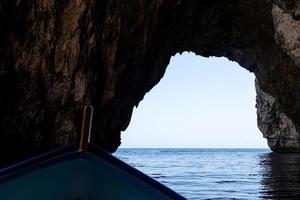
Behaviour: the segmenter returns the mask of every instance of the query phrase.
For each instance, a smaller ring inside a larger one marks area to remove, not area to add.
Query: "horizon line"
[[[120,147],[117,149],[268,149],[272,150],[270,148],[266,147]]]

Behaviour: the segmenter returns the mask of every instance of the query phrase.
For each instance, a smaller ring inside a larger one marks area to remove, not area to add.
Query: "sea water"
[[[132,149],[124,148],[118,150],[114,155],[134,167],[160,182],[188,199],[300,199],[300,154],[279,154],[273,153],[268,149],[171,149]]]

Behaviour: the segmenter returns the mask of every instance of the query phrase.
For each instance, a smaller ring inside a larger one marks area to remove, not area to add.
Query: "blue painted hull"
[[[117,199],[185,199],[161,184],[131,167],[107,153],[96,147],[91,145],[90,149],[92,153],[88,152],[68,151],[62,154],[58,155],[54,152],[53,156],[45,155],[6,169],[0,171],[0,194],[1,200],[54,200],[64,200],[68,199],[72,200]]]

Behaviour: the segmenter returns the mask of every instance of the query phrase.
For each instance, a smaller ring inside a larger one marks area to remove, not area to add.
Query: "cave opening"
[[[213,57],[207,58],[195,55],[194,53],[185,52],[172,57],[165,74],[161,81],[148,93],[140,104],[134,111],[129,127],[121,134],[122,141],[120,148],[267,148],[267,143],[258,129],[256,120],[254,74],[240,67],[238,63],[231,61],[224,57]]]

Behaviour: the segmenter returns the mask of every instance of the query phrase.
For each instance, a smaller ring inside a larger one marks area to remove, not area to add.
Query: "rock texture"
[[[0,89],[1,93],[0,104],[0,155],[2,163],[22,158],[32,153],[78,141],[82,107],[86,104],[93,104],[95,108],[93,134],[92,138],[93,142],[112,152],[120,145],[120,131],[125,130],[129,123],[133,109],[162,77],[172,55],[185,51],[192,51],[201,56],[224,56],[239,63],[243,67],[256,74],[261,89],[275,98],[278,107],[294,124],[297,131],[300,126],[300,74],[298,50],[292,45],[297,43],[298,25],[298,5],[296,0],[291,5],[279,0],[271,2],[267,0],[220,0],[216,1],[180,0],[156,0],[150,1],[134,0],[130,1],[114,0],[34,0],[30,1],[20,0],[1,0],[0,5]]]
[[[292,120],[287,117],[284,113],[280,111],[278,104],[275,99],[271,96],[262,91],[258,84],[257,80],[255,84],[257,94],[256,98],[257,118],[258,127],[261,131],[268,142],[268,146],[274,151],[281,152],[299,152],[300,146],[300,135],[295,126]]]
[[[292,18],[298,20],[300,19],[300,1],[298,0],[271,0],[274,4],[278,6],[285,12],[291,15]]]
[[[292,58],[295,63],[295,65],[300,66],[300,21],[297,21],[292,18],[291,15],[284,13],[279,7],[275,6],[273,7],[272,13],[274,21],[275,31],[276,29],[275,37],[276,41],[289,56],[291,58]]]

